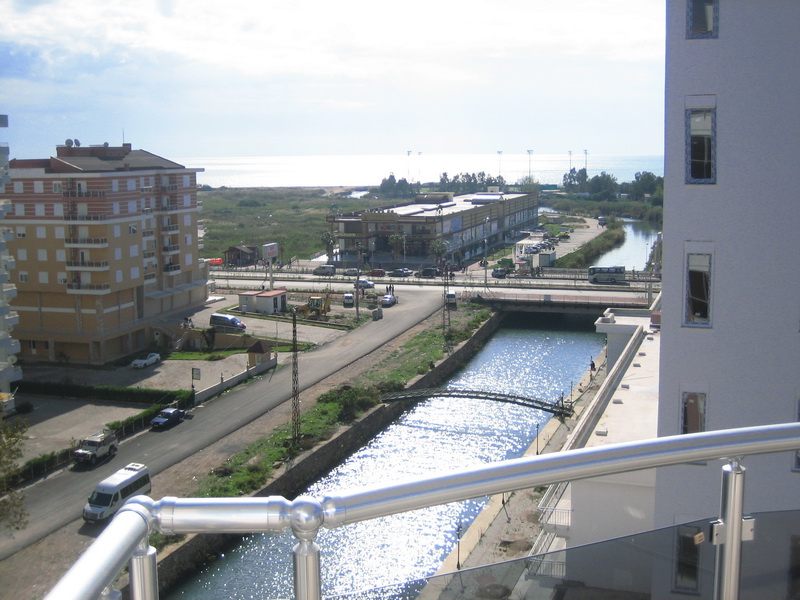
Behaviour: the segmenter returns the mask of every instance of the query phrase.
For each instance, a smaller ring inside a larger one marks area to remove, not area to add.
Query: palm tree
[[[394,233],[388,238],[388,242],[392,249],[393,253],[393,257],[396,262],[401,250],[403,249],[405,244],[405,235],[400,233]]]
[[[329,263],[333,258],[334,249],[337,243],[338,239],[336,235],[331,231],[324,231],[320,237],[321,242],[324,244]]]
[[[441,264],[443,258],[447,253],[447,247],[445,243],[441,240],[437,239],[432,241],[429,245],[428,251],[430,257],[435,258],[437,266]]]

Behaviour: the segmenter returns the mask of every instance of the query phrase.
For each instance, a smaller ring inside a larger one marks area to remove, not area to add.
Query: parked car
[[[414,272],[409,269],[405,268],[397,268],[390,272],[390,277],[407,277],[409,276]]]
[[[320,265],[313,269],[312,273],[315,275],[327,276],[331,276],[335,275],[336,271],[336,267],[333,265]]]
[[[382,296],[380,303],[382,307],[389,307],[394,306],[397,302],[396,296],[389,294]]]
[[[215,313],[210,316],[209,323],[211,327],[220,332],[224,333],[228,332],[237,333],[243,333],[246,329],[246,324],[241,321],[236,317],[232,315],[220,313]]]
[[[355,284],[354,282],[354,287],[358,289],[365,289],[374,288],[375,283],[370,280],[366,279],[359,279]]]
[[[432,278],[437,277],[442,275],[441,269],[437,267],[426,267],[415,273],[415,276],[425,278]]]
[[[359,270],[356,268],[348,268],[343,271],[344,276],[355,276],[359,274]]]
[[[386,275],[386,271],[385,270],[380,268],[375,268],[377,269],[372,269],[368,274],[369,276],[374,277],[382,277]]]
[[[497,278],[505,278],[507,273],[505,268],[497,268],[492,271],[492,277]]]
[[[131,364],[131,367],[136,368],[143,368],[157,364],[161,359],[160,355],[156,353],[149,353],[146,357],[134,360]]]
[[[114,432],[110,430],[103,430],[80,441],[79,446],[74,455],[77,463],[88,463],[94,465],[99,461],[108,457],[112,457],[116,454],[118,447],[118,439]]]
[[[166,408],[159,412],[157,416],[151,420],[151,427],[154,429],[164,429],[180,423],[185,418],[185,411],[177,408]]]
[[[344,293],[343,296],[343,306],[346,307],[350,307],[354,306],[355,300],[354,294],[352,293]]]

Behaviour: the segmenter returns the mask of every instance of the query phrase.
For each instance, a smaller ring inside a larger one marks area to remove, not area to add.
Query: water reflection
[[[650,222],[624,219],[626,234],[625,242],[621,247],[610,250],[594,262],[599,265],[617,265],[638,271],[644,270],[661,226]]]
[[[532,442],[537,425],[547,422],[550,414],[514,405],[479,400],[439,397],[420,403],[323,479],[308,489],[310,495],[390,482],[521,456]],[[318,541],[322,551],[323,594],[341,595],[431,576],[455,545],[459,525],[465,529],[486,503],[484,498],[429,508],[321,532]],[[593,333],[592,318],[529,315],[511,318],[462,372],[449,382],[454,387],[513,393],[554,401],[569,394],[572,382],[577,382],[604,345],[604,336]],[[296,543],[292,534],[250,536],[169,598],[287,598],[293,595],[291,547]]]

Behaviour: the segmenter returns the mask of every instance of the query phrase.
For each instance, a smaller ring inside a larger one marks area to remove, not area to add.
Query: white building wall
[[[795,173],[800,135],[800,63],[797,59],[800,2],[719,0],[717,38],[686,40],[687,0],[667,2],[667,49],[664,249],[661,362],[659,400],[659,436],[681,434],[681,392],[701,391],[707,394],[705,429],[709,430],[797,420],[800,394],[800,211]],[[720,462],[661,470],[657,478],[656,527],[668,525],[691,516],[708,517],[719,511]],[[745,511],[796,508],[800,485],[800,472],[793,471],[794,456],[786,454],[746,459],[747,479]],[[716,184],[687,184],[685,177],[686,135],[685,106],[712,101],[716,106]],[[686,302],[686,252],[697,248],[712,255],[710,328],[683,325]]]

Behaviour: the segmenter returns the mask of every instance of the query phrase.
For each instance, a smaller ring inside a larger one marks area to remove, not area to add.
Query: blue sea
[[[404,178],[410,182],[438,182],[444,172],[451,178],[460,173],[484,173],[488,176],[501,175],[509,184],[529,175],[542,184],[560,184],[564,175],[573,167],[577,169],[586,168],[590,178],[604,171],[616,177],[619,183],[633,180],[636,172],[648,171],[663,177],[663,156],[623,155],[594,155],[575,152],[571,157],[567,154],[443,154],[407,153],[396,155],[336,155],[181,158],[175,160],[188,167],[205,169],[198,176],[198,184],[219,187],[340,187],[366,188],[377,186],[392,173],[398,180]]]

